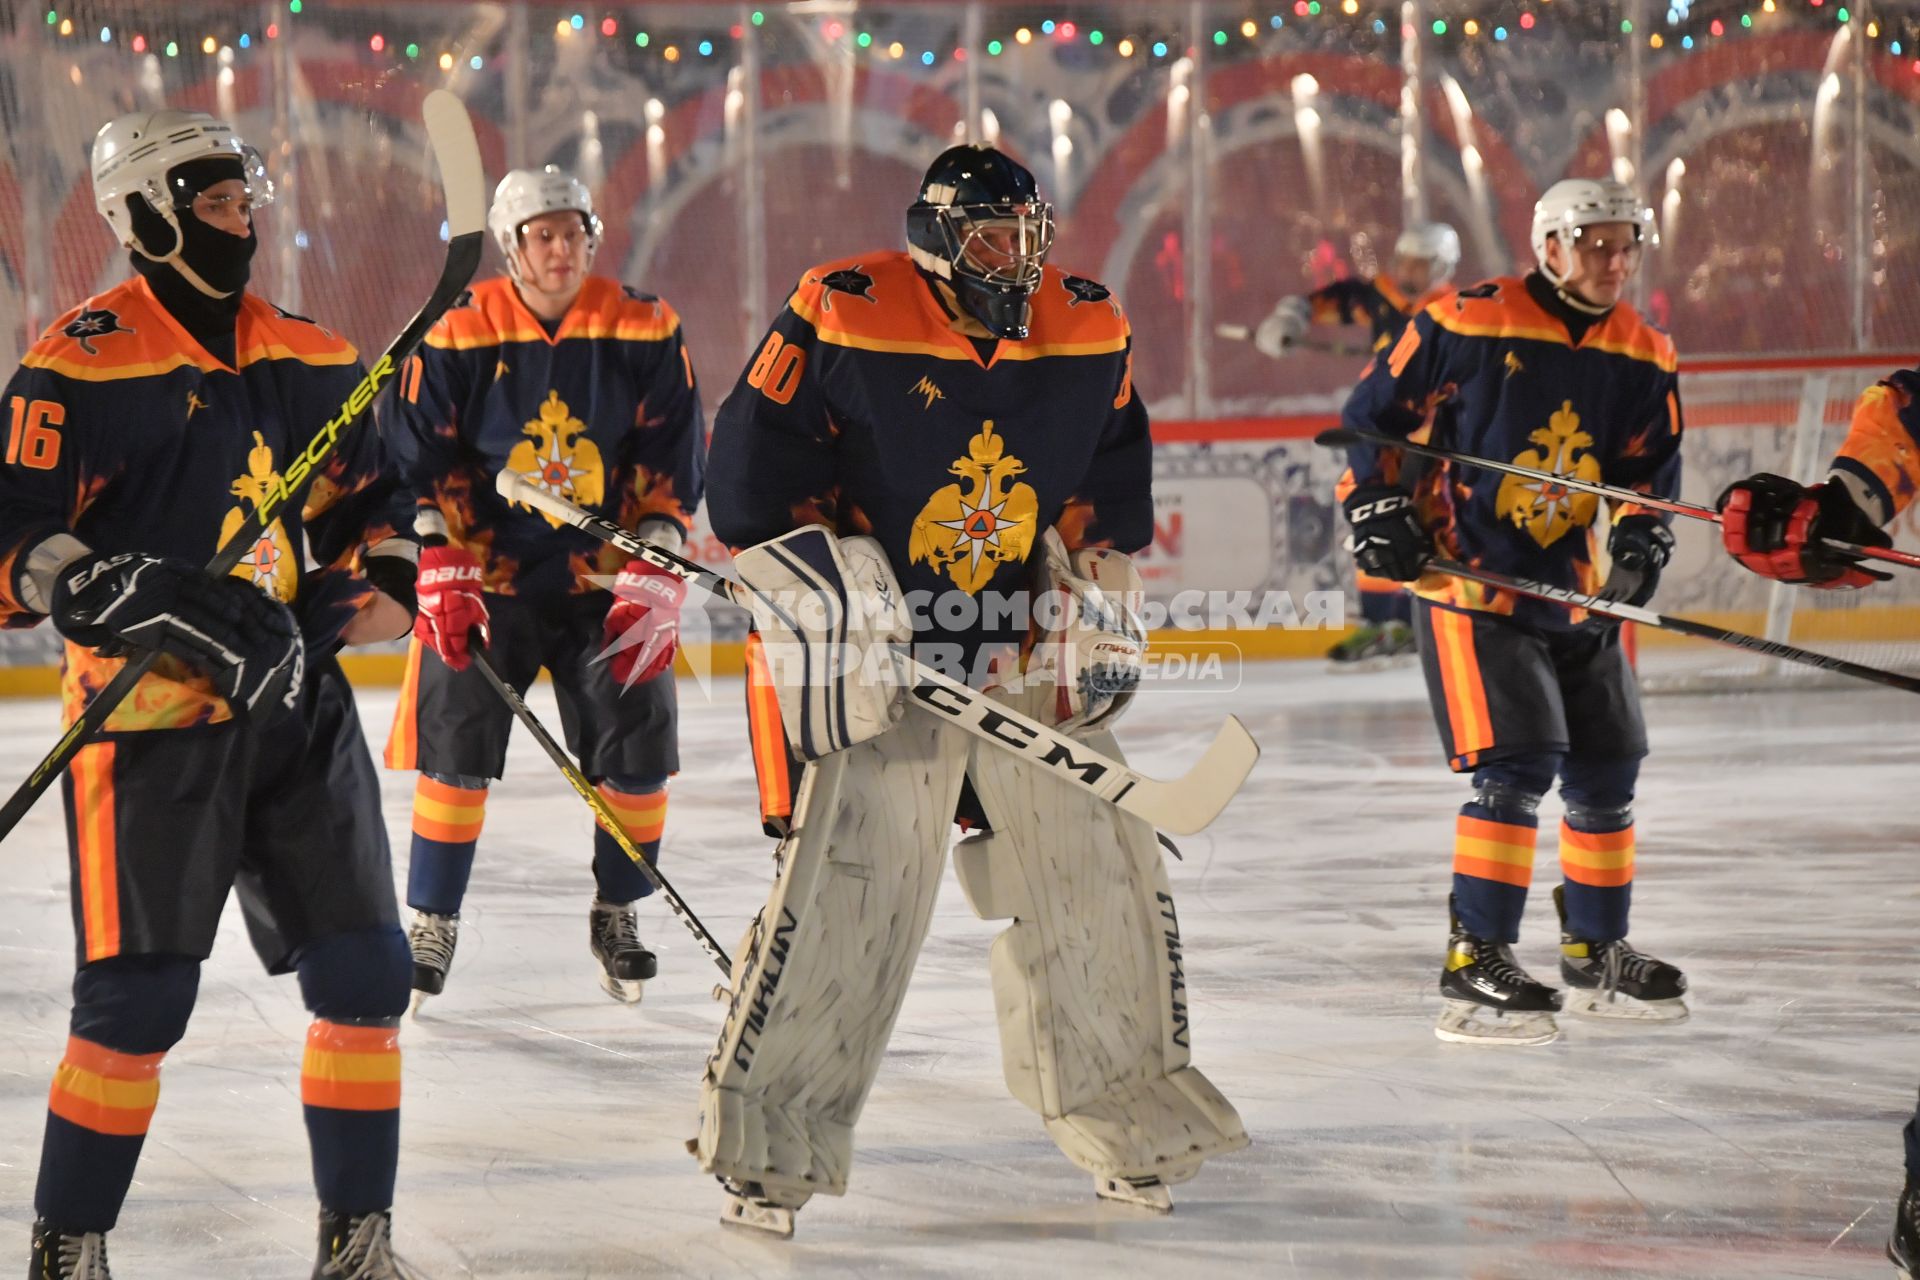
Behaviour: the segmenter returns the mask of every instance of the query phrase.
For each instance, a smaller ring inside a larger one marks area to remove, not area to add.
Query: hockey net
[[[1682,498],[1710,505],[1728,483],[1759,471],[1775,472],[1803,482],[1818,481],[1845,435],[1857,395],[1894,369],[1915,363],[1911,355],[1785,359],[1696,360],[1684,364],[1680,385],[1687,428]],[[1893,579],[1865,591],[1823,591],[1766,582],[1733,566],[1720,547],[1718,526],[1682,517],[1676,521],[1677,548],[1656,602],[1662,612],[1698,619],[1875,666],[1920,673],[1920,574],[1895,570]],[[1782,687],[1844,679],[1803,665],[1643,630],[1641,636],[1643,684],[1652,692]],[[1910,508],[1889,531],[1899,545],[1914,546],[1920,517]]]

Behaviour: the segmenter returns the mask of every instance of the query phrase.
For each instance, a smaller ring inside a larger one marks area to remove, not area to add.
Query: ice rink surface
[[[813,1200],[790,1243],[718,1226],[719,1191],[688,1155],[700,1069],[720,1022],[713,967],[658,904],[641,909],[664,966],[638,1010],[613,1004],[595,987],[586,945],[590,816],[523,734],[492,800],[449,990],[404,1030],[406,1089],[397,1236],[402,1252],[431,1277],[878,1276],[1773,1277],[1890,1275],[1880,1252],[1901,1182],[1899,1129],[1920,1083],[1916,838],[1920,833],[1920,703],[1889,691],[1650,698],[1654,754],[1643,774],[1635,942],[1690,974],[1694,1019],[1678,1027],[1631,1029],[1567,1020],[1561,1042],[1534,1050],[1447,1046],[1434,1039],[1453,815],[1466,787],[1443,767],[1416,672],[1330,678],[1302,663],[1254,667],[1239,694],[1143,696],[1120,731],[1137,764],[1178,773],[1228,710],[1243,717],[1266,751],[1249,788],[1171,871],[1185,936],[1195,1061],[1239,1108],[1254,1145],[1205,1167],[1166,1219],[1101,1202],[1002,1083],[985,954],[994,933],[948,884],[862,1126],[850,1194]],[[293,980],[262,975],[231,906],[187,1037],[166,1062],[161,1106],[111,1252],[123,1280],[283,1280],[311,1266],[314,1211],[297,1087],[306,1016]],[[0,900],[0,1198],[15,1256],[24,1258],[47,1083],[63,1046],[72,955],[60,806],[49,797],[5,845],[8,891]],[[674,783],[663,868],[716,933],[731,945],[766,895],[769,842],[758,835],[738,685],[721,681],[710,704],[683,683],[685,772]],[[0,703],[0,778],[10,788],[53,739],[52,703]],[[1555,799],[1549,799],[1522,963],[1552,979]],[[403,882],[412,775],[384,775],[384,808]],[[394,695],[380,689],[361,704],[371,738],[383,741]]]

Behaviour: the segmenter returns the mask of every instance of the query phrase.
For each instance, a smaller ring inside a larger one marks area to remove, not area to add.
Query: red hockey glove
[[[1825,547],[1823,539],[1886,547],[1892,540],[1860,510],[1841,484],[1828,483],[1804,487],[1782,476],[1762,473],[1732,484],[1715,503],[1722,514],[1722,541],[1727,552],[1753,573],[1780,581],[1829,588],[1863,587],[1892,576],[1864,567],[1856,560]]]
[[[462,547],[450,545],[422,549],[417,580],[417,610],[413,634],[456,672],[469,666],[469,632],[478,626],[484,642],[488,634],[488,616],[482,592],[483,570],[475,557]]]
[[[676,651],[679,613],[687,591],[686,583],[674,575],[637,558],[629,560],[613,582],[614,600],[605,618],[603,652],[616,682],[625,687],[655,678],[669,667]]]

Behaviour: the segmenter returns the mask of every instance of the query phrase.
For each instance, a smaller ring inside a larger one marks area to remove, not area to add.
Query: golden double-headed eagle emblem
[[[1540,481],[1509,475],[1500,484],[1496,498],[1496,515],[1525,530],[1543,549],[1574,529],[1592,524],[1599,499],[1593,494],[1575,492]],[[1602,480],[1601,466],[1590,450],[1595,441],[1580,428],[1580,417],[1566,400],[1560,410],[1551,415],[1549,426],[1531,431],[1528,440],[1539,448],[1524,450],[1512,460],[1517,465],[1596,483]]]
[[[930,498],[911,524],[908,549],[910,563],[927,562],[936,572],[944,572],[969,596],[978,592],[1002,564],[1024,562],[1036,535],[1038,507],[1035,491],[1026,484],[1012,481],[1027,470],[1021,459],[1008,454],[990,419],[968,442],[968,455],[953,462],[947,470],[962,482],[941,487]]]
[[[277,519],[255,536],[253,544],[231,572],[281,602],[291,602],[297,593],[299,566],[281,520]],[[255,444],[248,454],[248,472],[231,483],[229,493],[258,509],[267,493],[285,486],[274,465],[273,452],[260,431],[251,433]],[[223,518],[218,541],[223,548],[238,531],[250,513],[242,504],[236,504]],[[326,478],[316,476],[314,493],[308,497],[311,506]]]
[[[557,391],[550,391],[536,418],[523,425],[523,434],[528,438],[514,445],[508,457],[506,468],[551,493],[577,505],[591,509],[601,504],[605,494],[605,475],[602,457],[594,441],[585,437],[586,424],[572,414],[567,404],[559,398]],[[556,529],[562,522],[558,516],[540,513]]]

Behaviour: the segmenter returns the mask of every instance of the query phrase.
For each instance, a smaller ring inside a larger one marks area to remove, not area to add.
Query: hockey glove
[[[1311,310],[1306,298],[1290,296],[1280,300],[1273,311],[1257,327],[1253,339],[1255,348],[1262,354],[1275,359],[1283,358],[1291,347],[1307,335],[1311,324]]]
[[[1659,516],[1634,515],[1621,518],[1613,526],[1607,544],[1612,567],[1597,595],[1601,600],[1637,605],[1645,604],[1655,593],[1661,572],[1671,558],[1675,537]]]
[[[1086,548],[1069,553],[1057,531],[1048,530],[1043,537],[1043,558],[1038,574],[1039,597],[1033,622],[1034,642],[1026,662],[1025,680],[1052,683],[1055,693],[1051,723],[1072,732],[1111,727],[1128,705],[1140,683],[1147,636],[1140,612],[1146,589],[1130,556],[1106,548]]]
[[[679,578],[640,559],[630,559],[617,576],[611,588],[614,598],[604,621],[602,658],[608,661],[614,679],[623,689],[655,678],[668,669],[676,652],[679,613],[687,593],[687,585]]]
[[[1352,530],[1351,549],[1357,566],[1368,574],[1397,581],[1413,581],[1419,577],[1423,567],[1433,554],[1433,540],[1417,519],[1412,496],[1400,486],[1381,484],[1361,485],[1350,493],[1344,505]]]
[[[450,544],[422,549],[417,580],[417,604],[414,635],[452,670],[464,670],[470,663],[469,632],[478,627],[483,643],[488,639],[488,615],[482,592],[483,571],[477,559],[465,548]]]
[[[1732,484],[1715,503],[1722,515],[1722,541],[1727,552],[1753,573],[1780,581],[1829,588],[1858,588],[1889,577],[1823,545],[1822,538],[1880,547],[1891,546],[1891,539],[1857,506],[1842,484],[1831,481],[1808,488],[1782,476],[1762,473]]]
[[[174,658],[208,677],[237,717],[295,706],[304,673],[304,646],[291,610],[237,577],[211,576],[187,561],[132,553],[109,556],[91,555],[67,566],[54,583],[51,601],[54,626],[65,638],[112,658],[138,651],[154,651]]]

